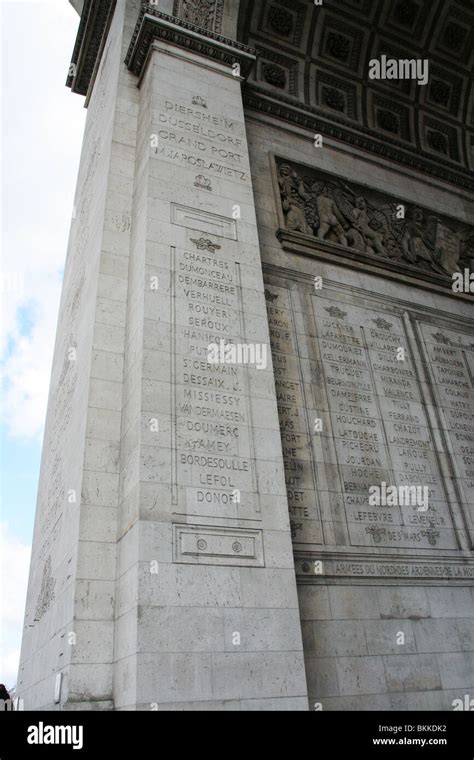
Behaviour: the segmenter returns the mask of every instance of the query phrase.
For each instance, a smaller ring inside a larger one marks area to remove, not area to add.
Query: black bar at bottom
[[[267,759],[273,749],[281,754],[283,740],[300,753],[305,746],[316,757],[350,757],[357,756],[379,758],[452,758],[456,760],[474,760],[474,716],[469,711],[451,712],[311,712],[305,713],[235,712],[205,713],[200,711],[172,712],[158,710],[148,712],[0,712],[0,760],[16,760],[22,756],[77,757],[104,758],[104,751],[123,754],[143,755],[151,752],[153,757],[162,756],[170,750],[182,756],[185,751],[207,755],[254,754],[257,744],[261,745]]]

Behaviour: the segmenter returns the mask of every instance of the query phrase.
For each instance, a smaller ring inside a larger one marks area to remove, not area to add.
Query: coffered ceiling
[[[258,49],[258,61],[246,87],[246,104],[280,118],[307,127],[466,187],[470,187],[474,160],[474,89],[472,71],[474,59],[474,2],[470,0],[324,0],[320,7],[306,0],[244,0],[241,4],[239,20],[239,41]],[[429,83],[423,86],[412,80],[370,80],[368,76],[370,59],[379,59],[383,54],[394,59],[429,59]]]

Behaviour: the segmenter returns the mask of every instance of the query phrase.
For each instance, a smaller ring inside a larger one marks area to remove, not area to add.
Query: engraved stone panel
[[[170,380],[174,400],[172,406],[172,423],[176,437],[171,462],[175,492],[175,511],[188,514],[255,519],[259,510],[252,447],[251,421],[247,385],[247,365],[208,364],[209,344],[238,343],[242,333],[242,307],[239,264],[212,252],[199,250],[193,242],[193,233],[187,232],[191,244],[187,250],[179,250],[171,257],[172,289],[172,310],[171,321],[173,349],[176,353]],[[178,484],[185,493],[184,501],[179,500],[177,493]],[[240,501],[235,500],[235,489],[240,490]]]
[[[465,505],[472,536],[474,537],[474,335],[419,323],[418,327],[423,341],[428,370],[440,416],[442,425],[447,437],[447,443],[451,456],[451,461],[456,477],[456,482],[460,485],[462,500]]]
[[[445,508],[441,478],[425,413],[419,385],[401,319],[396,317],[386,321],[375,312],[350,305],[345,305],[346,317],[328,318],[329,301],[319,296],[313,296],[320,360],[325,389],[321,387],[321,403],[329,410],[330,426],[328,433],[334,442],[351,544],[392,547],[457,549],[450,517]],[[430,508],[424,513],[417,506],[381,507],[369,509],[367,499],[368,489],[384,481],[387,485],[428,487]],[[397,357],[400,347],[406,353],[402,362]]]
[[[207,564],[241,566],[264,566],[263,554],[262,531],[256,530],[225,528],[215,528],[207,526],[188,526],[174,525],[174,531],[175,561],[179,562],[183,561],[198,564],[202,563]]]
[[[322,543],[321,521],[317,494],[314,463],[311,454],[311,431],[309,425],[308,410],[313,405],[307,395],[307,390],[302,372],[299,342],[302,338],[297,335],[292,306],[292,292],[283,288],[270,287],[265,290],[273,362],[276,394],[279,414],[290,520],[293,537],[296,541],[302,532],[304,520],[306,540]]]
[[[426,340],[432,382],[439,397],[439,407],[448,417],[445,427],[452,441],[444,447],[430,407],[430,398],[411,325],[416,322],[417,316],[372,294],[368,304],[361,295],[343,299],[333,285],[316,291],[311,278],[299,278],[290,284],[273,273],[267,277],[266,293],[293,540],[298,553],[306,543],[316,557],[347,549],[368,555],[376,552],[448,556],[459,551],[462,532],[464,501],[472,500],[473,453],[472,442],[472,377],[474,338],[426,324],[421,327]],[[458,463],[463,494],[452,491],[448,448]],[[377,504],[368,499],[375,485],[386,495]],[[299,572],[312,574],[312,564],[304,561]],[[397,490],[397,499],[386,498],[390,489]],[[326,566],[325,573],[336,571],[336,565]],[[323,554],[317,552],[317,544],[324,545]]]

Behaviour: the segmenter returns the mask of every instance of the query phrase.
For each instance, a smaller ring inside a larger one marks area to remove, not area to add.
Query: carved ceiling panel
[[[321,133],[346,141],[467,188],[472,186],[474,130],[474,85],[471,73],[474,56],[474,5],[468,0],[324,0],[321,6],[299,1],[290,4],[285,0],[244,0],[240,7],[239,40],[258,49],[262,60],[254,70],[247,84],[245,96],[247,105],[307,128],[319,124]],[[368,79],[369,60],[387,58],[429,60],[429,82],[424,86],[412,79]],[[354,137],[355,129],[360,136],[357,142]]]

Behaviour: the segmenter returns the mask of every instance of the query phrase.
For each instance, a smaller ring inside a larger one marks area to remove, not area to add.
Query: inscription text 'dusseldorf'
[[[156,156],[161,159],[180,163],[181,165],[235,181],[248,181],[248,173],[245,168],[245,159],[243,151],[243,137],[240,126],[233,119],[211,113],[205,108],[191,107],[187,104],[164,100],[153,122],[156,141],[154,149]]]

